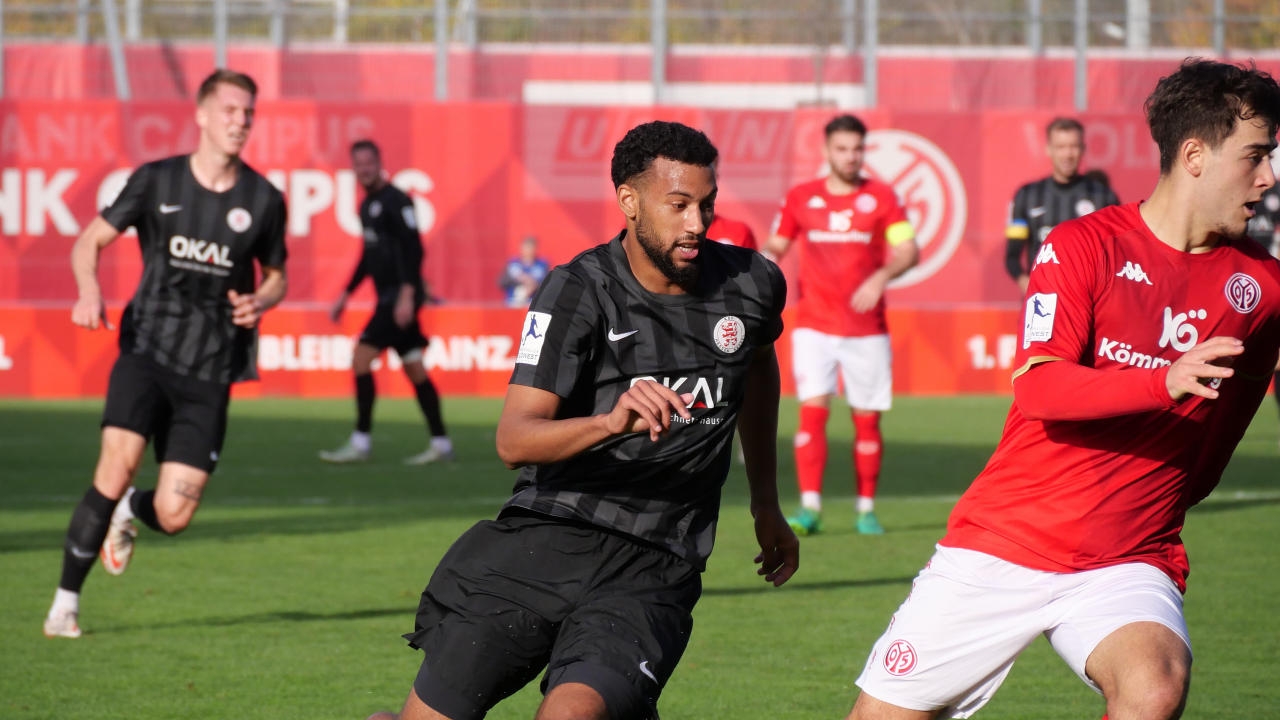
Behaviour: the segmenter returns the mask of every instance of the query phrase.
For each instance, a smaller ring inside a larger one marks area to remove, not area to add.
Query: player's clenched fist
[[[1230,366],[1234,357],[1244,352],[1242,340],[1228,337],[1215,337],[1195,346],[1173,363],[1166,377],[1166,386],[1171,397],[1176,400],[1180,400],[1191,394],[1213,400],[1219,396],[1219,390],[1208,385],[1214,380],[1232,377],[1234,371]]]
[[[614,434],[649,431],[651,441],[656,441],[670,428],[670,416],[673,411],[686,420],[692,417],[687,408],[693,399],[692,394],[679,394],[667,387],[651,380],[639,380],[620,396],[606,422],[607,429]]]

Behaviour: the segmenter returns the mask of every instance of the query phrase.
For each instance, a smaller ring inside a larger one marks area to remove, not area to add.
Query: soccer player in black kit
[[[338,449],[319,452],[322,460],[338,463],[362,462],[370,458],[372,417],[377,392],[371,365],[387,347],[394,348],[413,387],[431,436],[427,450],[406,459],[405,464],[421,464],[452,459],[453,451],[442,417],[438,393],[421,360],[428,341],[419,327],[418,312],[427,297],[421,271],[424,254],[412,199],[385,178],[379,147],[370,140],[359,140],[351,146],[352,169],[367,194],[359,209],[363,232],[363,252],[348,284],[329,314],[334,323],[340,319],[349,296],[367,276],[373,280],[377,297],[376,309],[360,336],[352,358],[357,404],[357,424],[347,443]]]
[[[1256,214],[1248,222],[1247,235],[1270,253],[1275,256],[1280,250],[1277,246],[1277,237],[1280,237],[1280,186],[1273,186],[1264,192],[1260,201],[1254,208]],[[1280,410],[1280,361],[1278,361],[1273,380],[1273,396]]]
[[[71,320],[84,328],[108,327],[96,274],[99,253],[129,227],[136,227],[143,264],[141,280],[120,321],[119,355],[111,371],[101,426],[101,451],[91,486],[73,512],[65,541],[62,576],[43,630],[48,637],[78,637],[79,592],[98,555],[109,573],[119,575],[129,563],[136,534],[133,519],[170,536],[185,529],[199,506],[202,492],[222,452],[231,382],[256,377],[254,352],[257,322],[286,292],[286,209],[282,193],[239,158],[253,124],[257,87],[246,74],[218,69],[201,83],[197,93],[198,147],[194,153],[147,163],[133,172],[117,199],[87,226],[74,245],[70,259],[80,293]],[[156,489],[134,492],[132,482],[149,441],[160,466]],[[263,277],[255,290],[255,261]]]
[[[497,454],[511,468],[521,468],[513,493],[495,520],[481,522],[466,532],[442,558],[422,596],[410,645],[425,650],[425,658],[401,713],[377,713],[369,720],[473,720],[544,672],[541,720],[634,720],[656,717],[656,701],[687,644],[706,560],[711,550],[735,427],[742,436],[762,577],[776,586],[788,581],[798,566],[798,544],[779,507],[776,486],[776,431],[780,379],[773,344],[781,332],[786,290],[782,272],[756,252],[709,241],[704,237],[714,212],[716,150],[703,133],[677,123],[651,122],[632,129],[615,147],[611,172],[625,231],[552,271],[533,298],[497,430]]]
[[[1008,273],[1019,286],[1020,291],[1025,292],[1031,270],[1038,261],[1042,244],[1054,226],[1064,221],[1086,215],[1102,207],[1119,204],[1118,198],[1106,183],[1079,171],[1081,160],[1085,149],[1083,125],[1076,119],[1059,117],[1051,121],[1046,129],[1046,152],[1051,161],[1052,171],[1050,176],[1021,186],[1014,196],[1006,228],[1006,246],[1005,265]]]

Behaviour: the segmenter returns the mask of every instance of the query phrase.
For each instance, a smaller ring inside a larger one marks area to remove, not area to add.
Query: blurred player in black
[[[702,133],[677,123],[652,122],[633,128],[615,148],[611,174],[627,227],[620,235],[552,271],[533,299],[497,431],[497,453],[508,466],[522,468],[512,496],[495,521],[482,521],[464,534],[441,560],[423,594],[411,643],[426,655],[401,714],[379,713],[372,718],[473,720],[545,671],[540,718],[628,720],[654,717],[658,697],[686,646],[706,560],[710,553],[736,425],[742,433],[762,577],[777,586],[789,580],[798,565],[798,544],[779,507],[776,488],[776,438],[779,374],[773,343],[779,335],[786,290],[780,270],[758,253],[709,241],[704,237],[714,210],[716,150]]]
[[[1277,252],[1277,237],[1280,233],[1280,186],[1273,186],[1263,194],[1261,202],[1255,206],[1255,216],[1250,219],[1248,226],[1248,236],[1274,256]]]
[[[1075,119],[1058,117],[1051,121],[1046,129],[1046,152],[1052,164],[1052,175],[1019,187],[1012,203],[1006,229],[1007,242],[1005,260],[1006,269],[1021,291],[1025,293],[1031,270],[1038,261],[1042,243],[1054,226],[1067,220],[1086,215],[1101,207],[1119,204],[1117,196],[1103,179],[1080,173],[1081,160],[1085,150],[1083,125]]]
[[[1273,186],[1264,192],[1261,201],[1255,207],[1255,216],[1249,220],[1247,233],[1250,237],[1274,256],[1280,254],[1277,240],[1280,236],[1280,186]],[[1274,378],[1273,393],[1279,409],[1280,407],[1280,359],[1278,359]]]
[[[137,231],[144,269],[136,292],[121,318],[118,358],[111,372],[102,422],[101,451],[91,487],[73,512],[65,543],[62,577],[43,630],[49,637],[78,637],[79,592],[96,556],[111,574],[122,574],[131,558],[136,532],[132,519],[171,536],[187,528],[222,450],[231,382],[256,377],[254,349],[258,319],[285,296],[286,212],[283,194],[239,158],[252,128],[257,87],[248,75],[220,69],[204,80],[198,91],[195,118],[200,131],[196,152],[144,164],[132,174],[118,198],[87,226],[74,245],[71,262],[80,294],[71,318],[80,327],[109,329],[96,270],[100,252],[132,225]],[[131,485],[149,440],[160,467],[156,490],[136,492]],[[263,278],[255,290],[255,260]]]
[[[336,323],[344,310],[348,297],[366,277],[372,278],[377,296],[376,308],[360,337],[352,358],[357,404],[356,426],[347,443],[336,450],[319,452],[322,460],[338,463],[361,462],[370,457],[372,414],[377,393],[371,365],[386,348],[394,348],[412,385],[431,436],[427,450],[406,459],[405,464],[422,464],[452,459],[453,449],[442,418],[439,395],[423,364],[423,351],[429,342],[419,327],[418,312],[427,298],[421,270],[424,255],[412,198],[391,184],[384,173],[378,146],[368,139],[352,144],[351,155],[354,173],[367,194],[359,209],[363,232],[363,253],[347,286],[331,310],[330,317]]]

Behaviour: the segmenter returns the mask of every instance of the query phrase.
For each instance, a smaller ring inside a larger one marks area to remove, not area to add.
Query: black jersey
[[[255,289],[255,258],[262,267],[283,268],[287,253],[284,238],[287,217],[283,194],[261,175],[242,162],[233,188],[217,193],[202,186],[193,175],[188,154],[147,163],[133,172],[117,199],[101,213],[105,221],[121,232],[133,225],[137,231],[143,264],[142,277],[122,319],[119,340],[121,352],[143,355],[179,374],[214,382],[227,383],[257,375],[253,355],[255,331],[233,325],[228,290],[247,294]]]
[[[1030,274],[1041,245],[1053,227],[1062,222],[1086,215],[1102,207],[1120,204],[1117,197],[1108,185],[1088,177],[1079,176],[1066,183],[1058,183],[1051,176],[1019,187],[1012,203],[1006,228],[1006,269],[1012,278]]]
[[[745,390],[745,378],[754,350],[771,344],[780,336],[787,285],[778,267],[754,251],[704,240],[700,249],[701,269],[696,293],[662,296],[644,290],[632,273],[619,236],[552,270],[533,298],[510,383],[545,389],[561,397],[560,418],[607,414],[636,380],[648,378],[693,397],[690,422],[673,415],[670,433],[654,443],[647,432],[614,437],[566,461],[524,467],[507,505],[553,516],[572,518],[624,533],[672,551],[701,568],[712,548],[722,486],[729,470],[731,442]]]
[[[410,284],[415,287],[415,305],[421,305],[425,300],[425,290],[421,270],[424,254],[416,220],[413,200],[407,194],[388,183],[365,198],[360,207],[360,217],[363,229],[363,254],[346,289],[351,293],[367,275],[373,279],[379,305],[393,305],[397,300],[401,285]]]
[[[1277,230],[1280,226],[1280,186],[1273,186],[1264,192],[1260,202],[1255,207],[1255,216],[1248,221],[1247,232],[1250,237],[1257,242],[1269,252],[1274,252],[1275,239]]]

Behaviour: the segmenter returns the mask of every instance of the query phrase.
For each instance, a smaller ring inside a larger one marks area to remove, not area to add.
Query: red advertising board
[[[1014,310],[972,309],[952,310],[899,309],[890,311],[896,391],[903,394],[1008,393],[1019,313]],[[115,332],[81,330],[70,323],[68,308],[0,305],[0,397],[60,398],[104,395],[110,367],[116,357]],[[261,328],[258,359],[261,381],[237,385],[236,396],[346,397],[352,393],[350,370],[352,347],[367,314],[355,307],[335,326],[323,310],[281,308],[268,313]],[[444,395],[502,396],[512,369],[524,316],[522,310],[472,306],[431,308],[423,312],[422,321],[431,342],[422,360]],[[378,369],[379,391],[389,396],[409,396],[412,390],[400,371],[399,359],[390,352]],[[778,344],[785,393],[792,393],[790,340],[785,334]],[[120,314],[117,306],[108,314],[114,324]]]
[[[822,171],[822,128],[832,112],[812,109],[795,111],[553,107],[503,103],[375,104],[263,100],[245,159],[284,190],[289,204],[289,296],[264,325],[264,383],[242,391],[313,396],[346,394],[350,385],[343,373],[329,367],[356,326],[330,327],[323,312],[344,286],[360,252],[357,208],[361,193],[347,164],[349,142],[369,136],[381,143],[393,181],[414,196],[427,253],[425,275],[444,304],[425,311],[439,349],[434,368],[448,392],[500,394],[507,370],[492,358],[511,354],[501,343],[520,325],[499,304],[498,274],[524,235],[536,235],[544,257],[557,264],[614,235],[622,223],[607,174],[613,145],[633,125],[655,118],[679,120],[704,129],[721,150],[719,212],[749,222],[759,238],[767,235],[776,206],[788,187]],[[893,185],[906,206],[923,249],[921,263],[890,290],[899,391],[936,393],[1005,391],[1008,386],[1000,364],[1014,326],[1017,290],[1003,271],[1003,230],[1008,203],[1017,185],[1047,173],[1042,131],[1051,114],[1003,111],[945,114],[880,110],[863,114],[869,125],[867,171]],[[77,295],[67,259],[74,237],[120,188],[131,169],[144,161],[189,150],[197,141],[189,103],[98,101],[0,102],[0,343],[0,395],[65,396],[99,393],[112,352],[107,335],[74,332],[65,315]],[[1158,158],[1139,115],[1086,115],[1089,144],[1086,165],[1106,167],[1122,200],[1139,199],[1153,181]],[[135,239],[130,233],[104,251],[99,273],[108,303],[118,308],[128,301],[141,270]],[[371,300],[367,285],[354,303]]]

